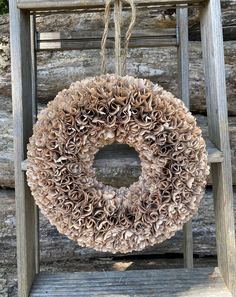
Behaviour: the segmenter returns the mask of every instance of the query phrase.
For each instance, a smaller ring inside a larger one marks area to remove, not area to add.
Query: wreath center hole
[[[98,181],[103,183],[103,184],[112,186],[116,188],[124,187],[128,187],[132,184],[138,180],[141,173],[141,168],[139,156],[136,150],[128,145],[127,144],[113,143],[113,144],[105,146],[99,150],[95,156],[93,167],[96,171],[96,177]]]

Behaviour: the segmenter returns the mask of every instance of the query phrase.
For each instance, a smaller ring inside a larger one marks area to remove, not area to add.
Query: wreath
[[[158,85],[144,79],[134,78],[130,76],[104,75],[72,83],[71,88],[62,91],[40,113],[28,146],[28,164],[27,171],[28,183],[37,204],[52,224],[61,232],[80,245],[102,251],[126,253],[159,243],[173,236],[196,212],[203,196],[206,183],[206,177],[209,173],[205,144],[195,119],[181,101]],[[96,172],[93,166],[95,155],[101,148],[115,142],[127,144],[138,152],[141,163],[141,174],[138,180],[128,187],[115,188],[100,182],[96,179]]]

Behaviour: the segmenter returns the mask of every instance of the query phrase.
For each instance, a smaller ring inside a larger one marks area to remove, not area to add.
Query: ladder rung
[[[41,0],[17,0],[17,4],[18,8],[22,9],[35,10],[46,10],[69,9],[80,8],[84,9],[89,8],[99,8],[104,7],[104,0],[65,0],[61,1],[57,0],[47,0],[49,1]],[[136,6],[156,6],[160,5],[173,6],[185,4],[188,5],[196,5],[198,6],[203,4],[207,0],[135,0]]]
[[[137,153],[135,154],[130,147],[119,144],[114,144],[110,146],[107,146],[100,150],[99,155],[96,159],[94,165],[97,169],[103,171],[103,168],[108,167],[114,168],[115,167],[119,167],[119,171],[126,170],[127,166],[129,166],[133,168],[136,173],[135,168],[140,167],[140,162]],[[211,141],[207,139],[206,142],[208,154],[208,163],[219,163],[223,161],[223,153],[214,146]],[[26,171],[27,167],[27,160],[22,161],[22,170]]]
[[[224,282],[220,272],[218,268],[211,267],[209,268],[183,269],[141,270],[115,271],[87,272],[69,272],[53,273],[43,272],[39,273],[33,283],[29,297],[42,297],[46,296],[51,297],[64,297],[69,296],[74,297],[103,296],[124,296],[122,297],[138,296],[142,297],[147,296],[152,297],[156,296],[161,297],[197,297],[201,296],[208,297],[232,297]]]
[[[72,50],[76,49],[80,50],[89,49],[99,49],[101,45],[102,32],[96,32],[96,34],[91,33],[91,31],[83,30],[84,31],[66,33],[62,32],[47,32],[37,33],[37,50]],[[174,46],[178,46],[176,35],[176,28],[169,28],[167,29],[149,30],[135,31],[132,35],[129,43],[129,47],[155,47]],[[107,48],[114,47],[114,36],[111,31],[108,36],[107,43]]]
[[[208,139],[204,140],[206,141],[206,145],[208,154],[208,163],[221,163],[223,161],[224,157],[223,152],[216,148],[214,144]]]

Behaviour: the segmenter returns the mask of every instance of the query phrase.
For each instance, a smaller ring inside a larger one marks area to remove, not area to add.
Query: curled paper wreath
[[[27,175],[30,188],[37,204],[53,225],[61,232],[80,245],[103,251],[126,253],[159,243],[173,236],[196,212],[203,194],[207,176],[209,172],[205,144],[195,119],[180,100],[175,98],[172,94],[144,79],[138,79],[128,76],[105,75],[72,83],[69,89],[61,91],[51,103],[40,113],[28,146],[28,162]],[[128,188],[122,187],[117,189],[97,181],[93,163],[95,155],[102,147],[114,142],[125,143],[132,147],[139,153],[142,171],[138,181],[134,183]]]

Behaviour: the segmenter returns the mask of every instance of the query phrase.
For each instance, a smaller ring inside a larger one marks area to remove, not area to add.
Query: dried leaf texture
[[[68,89],[61,92],[40,113],[28,146],[28,166],[27,171],[28,183],[37,204],[53,225],[61,232],[80,245],[103,251],[126,253],[159,243],[171,237],[196,213],[206,185],[206,177],[209,173],[205,143],[194,118],[181,101],[158,85],[154,85],[150,81],[127,76],[105,75],[76,82]],[[142,171],[138,181],[126,188],[114,188],[97,181],[93,163],[95,155],[100,148],[114,142],[125,143],[132,147],[139,153]]]

